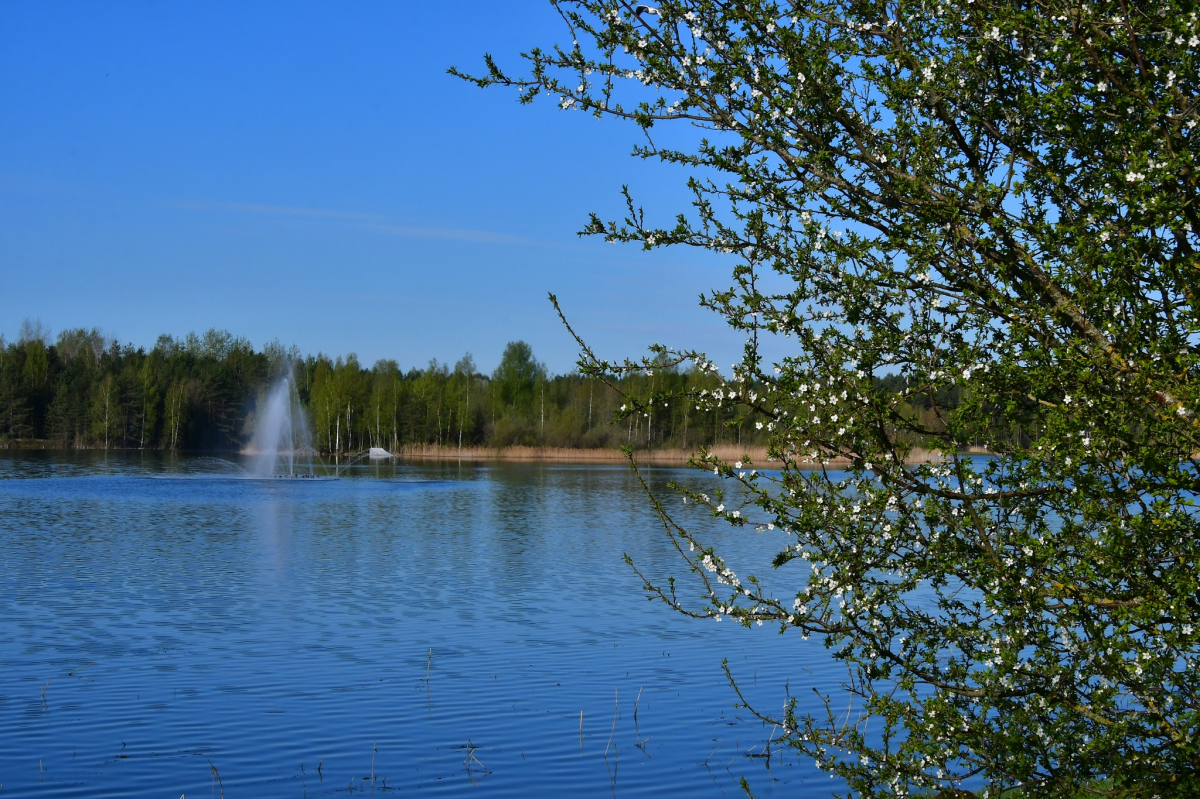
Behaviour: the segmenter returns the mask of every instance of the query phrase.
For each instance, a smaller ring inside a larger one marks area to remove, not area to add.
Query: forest
[[[303,355],[276,342],[257,349],[247,340],[220,329],[178,338],[163,334],[151,349],[121,343],[95,329],[67,329],[52,338],[40,323],[25,321],[13,342],[0,341],[0,446],[90,449],[158,449],[188,451],[233,451],[249,444],[258,408],[271,384],[290,372],[311,425],[314,445],[323,453],[353,453],[374,445],[394,450],[413,443],[471,447],[539,446],[572,448],[683,447],[724,443],[763,444],[766,438],[745,410],[729,404],[712,411],[698,411],[690,402],[675,402],[654,412],[617,419],[621,396],[603,381],[574,374],[551,375],[524,341],[509,342],[493,374],[480,373],[469,353],[452,365],[431,359],[425,367],[404,369],[394,360],[382,359],[367,367],[354,356]],[[639,396],[666,391],[676,394],[715,388],[719,381],[711,374],[665,366],[615,380],[620,390]]]

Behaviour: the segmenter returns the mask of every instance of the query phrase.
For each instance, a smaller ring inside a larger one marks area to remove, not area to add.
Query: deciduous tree
[[[645,589],[683,613],[775,626],[786,635],[819,635],[851,671],[847,689],[863,698],[858,719],[787,709],[776,720],[787,741],[865,796],[969,788],[998,793],[1018,785],[1037,795],[1196,796],[1200,791],[1200,528],[1193,503],[1200,481],[1197,153],[1200,28],[1192,3],[1065,2],[664,0],[654,8],[616,0],[556,0],[568,32],[564,46],[529,50],[524,74],[509,73],[491,57],[477,84],[513,86],[524,103],[545,96],[563,109],[628,121],[643,135],[634,153],[682,167],[694,198],[691,209],[661,222],[628,198],[624,220],[591,219],[584,232],[645,249],[685,245],[729,255],[732,284],[703,298],[746,342],[742,361],[724,374],[700,351],[655,346],[652,356],[692,362],[719,382],[711,391],[630,397],[629,414],[683,400],[700,409],[738,406],[758,412],[771,436],[770,463],[720,462],[701,453],[695,462],[732,482],[729,492],[682,492],[740,530],[770,532],[781,540],[768,592],[758,575],[742,574],[654,497],[665,528],[695,578],[701,598],[647,580]],[[609,363],[583,345],[583,370],[596,376],[652,368],[654,361]],[[916,447],[944,452],[942,460],[913,463]],[[906,388],[898,394],[872,378],[887,372]],[[972,442],[984,445],[991,458],[958,455]]]

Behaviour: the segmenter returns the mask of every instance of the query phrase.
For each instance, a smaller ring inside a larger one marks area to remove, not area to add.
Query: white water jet
[[[254,456],[249,472],[260,477],[313,477],[313,449],[305,413],[293,383],[288,377],[283,377],[272,387],[260,412],[250,449]]]

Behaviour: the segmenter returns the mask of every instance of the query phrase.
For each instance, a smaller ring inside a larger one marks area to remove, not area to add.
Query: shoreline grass
[[[518,446],[498,447],[462,447],[426,444],[422,445],[405,445],[393,454],[401,460],[468,461],[509,461],[575,463],[627,463],[627,456],[620,449]],[[759,468],[770,468],[766,447],[758,446],[740,447],[736,445],[723,444],[711,447],[709,451],[725,462],[745,461]],[[696,450],[679,448],[636,449],[633,454],[639,464],[656,465],[686,465]],[[913,449],[907,463],[923,463],[942,460],[945,456],[937,450]],[[847,458],[837,457],[828,459],[828,466],[835,468],[847,466],[850,462]],[[982,451],[971,450],[966,454],[987,454]]]

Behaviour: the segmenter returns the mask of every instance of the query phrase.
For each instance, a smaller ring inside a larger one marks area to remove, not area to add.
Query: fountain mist
[[[313,476],[313,457],[314,453],[305,413],[292,380],[284,376],[272,387],[260,412],[251,446],[254,456],[250,470],[252,474],[263,477],[282,476]]]

